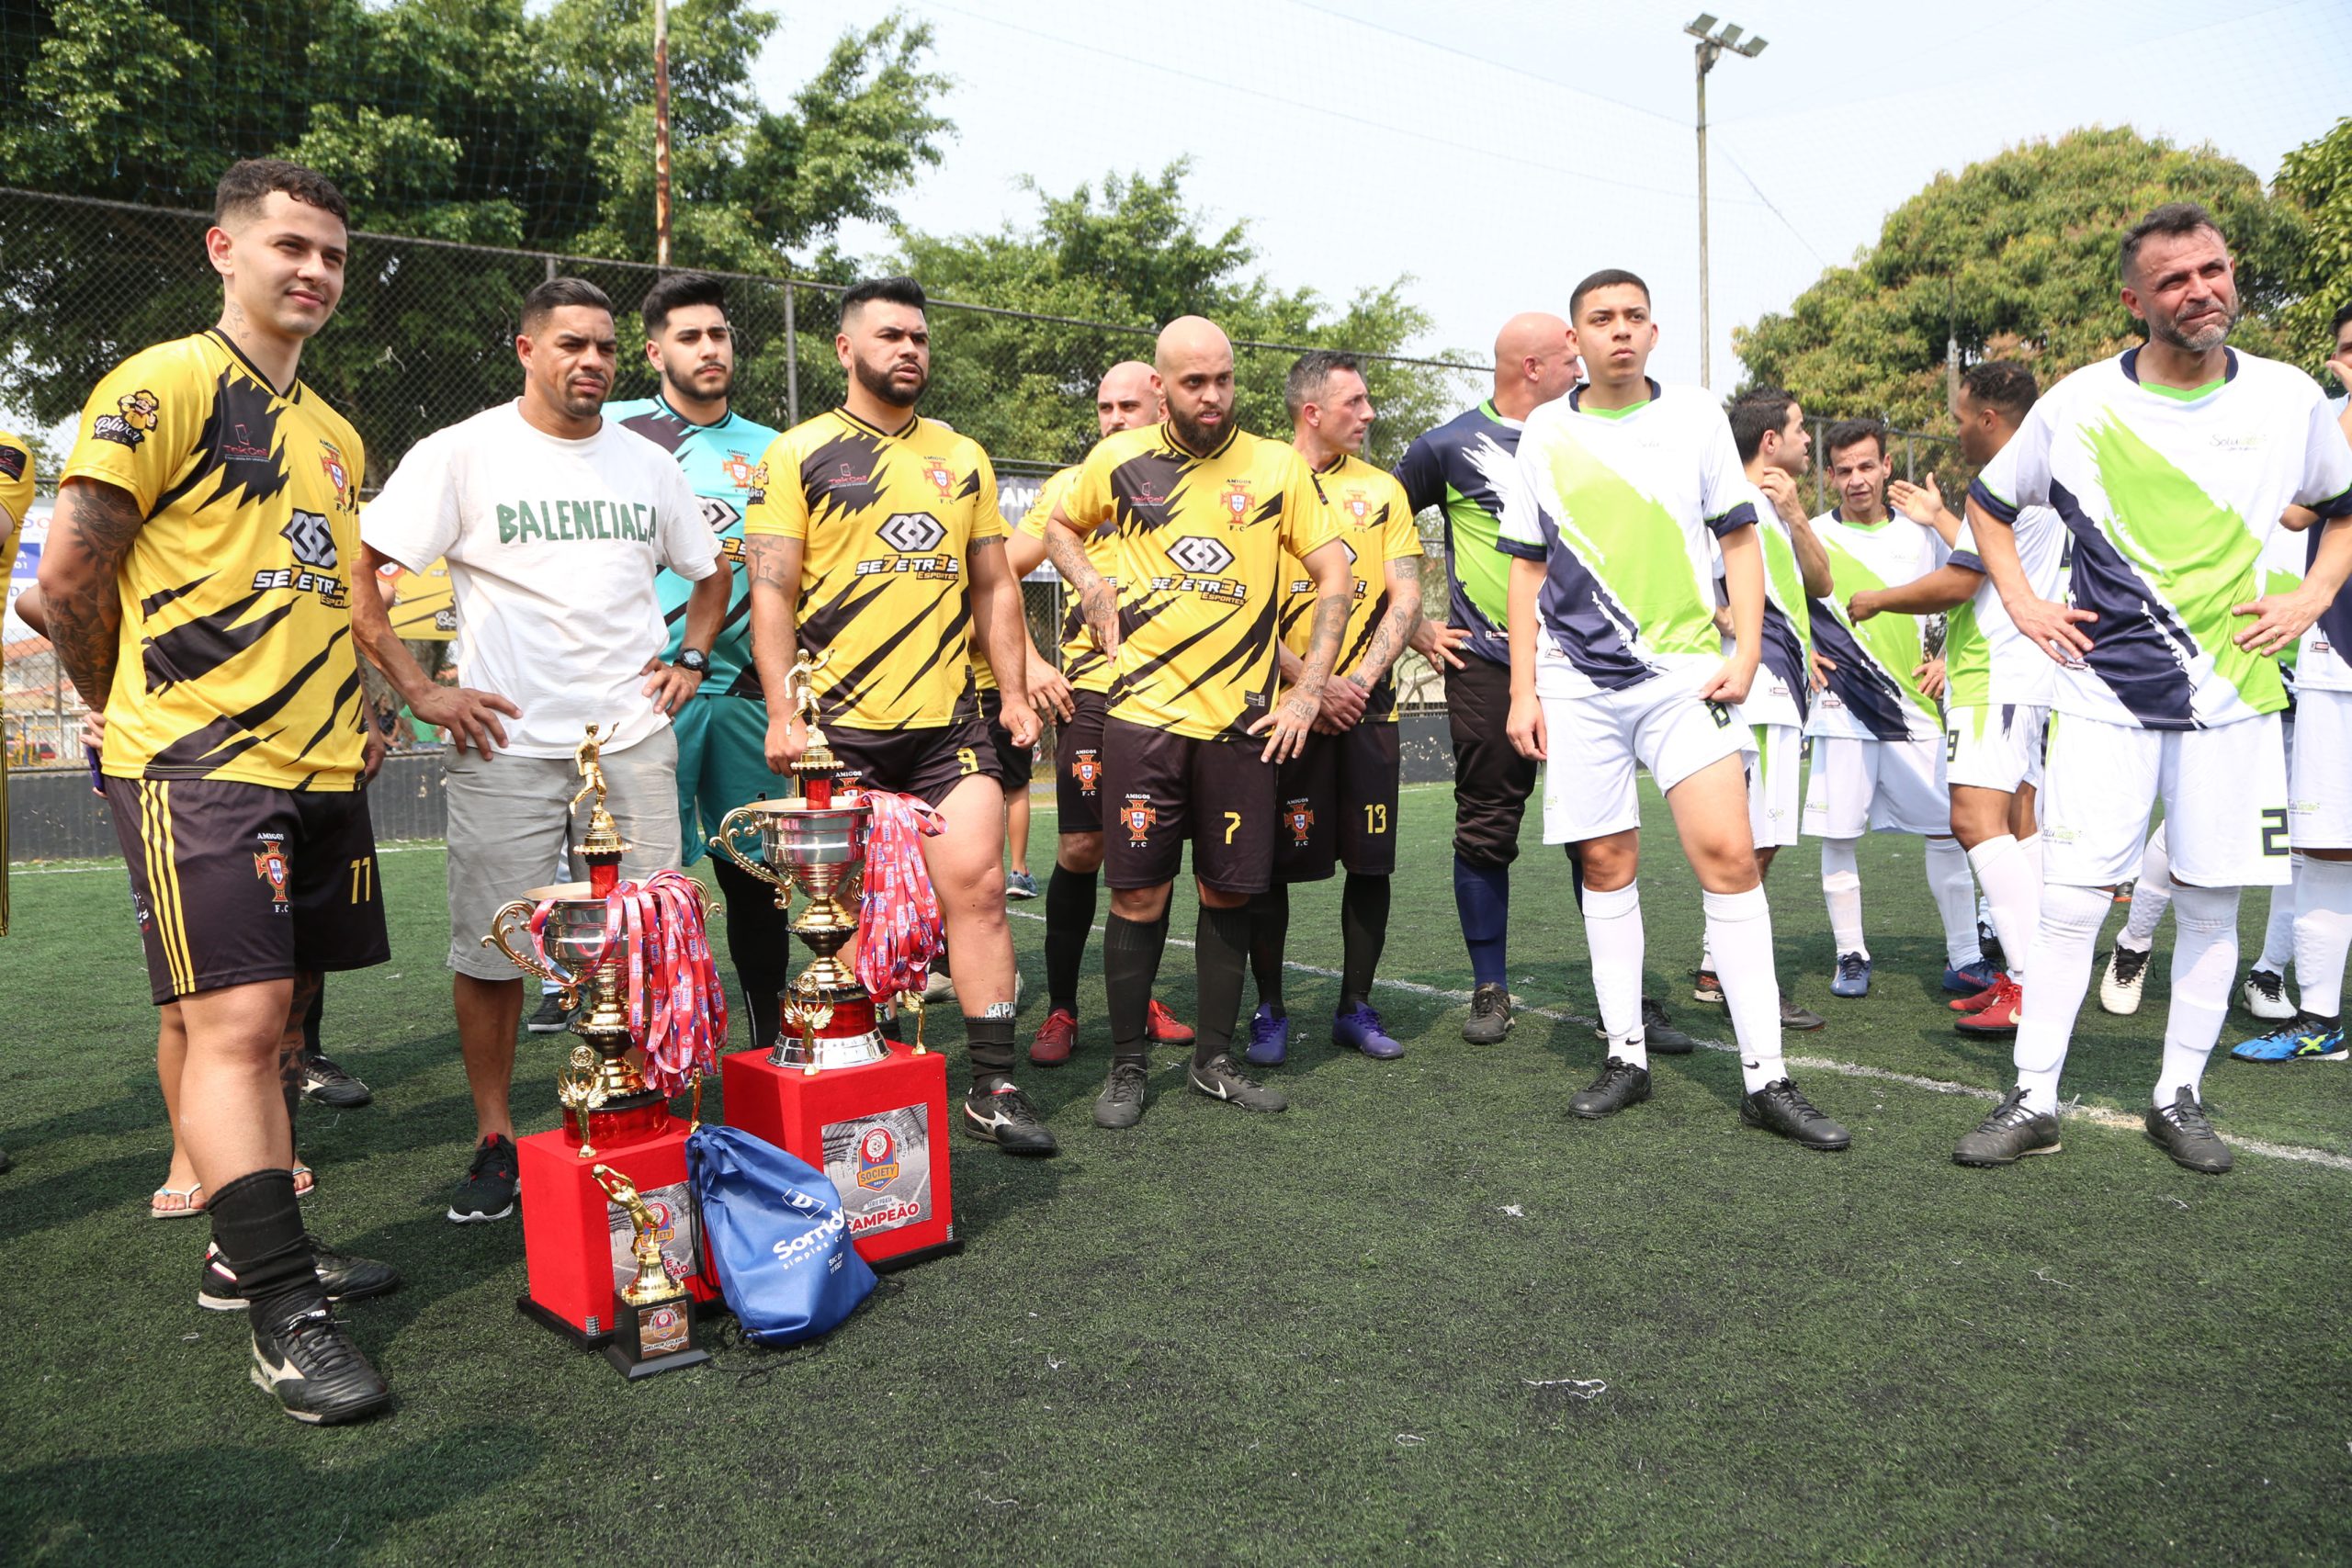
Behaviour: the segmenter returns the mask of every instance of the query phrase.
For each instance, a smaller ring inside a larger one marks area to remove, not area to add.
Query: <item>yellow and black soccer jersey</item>
[[[1348,553],[1352,581],[1348,619],[1342,633],[1333,676],[1354,675],[1389,603],[1385,570],[1390,561],[1417,558],[1424,554],[1404,488],[1390,473],[1343,453],[1331,466],[1315,471],[1330,519]],[[1292,653],[1304,660],[1310,646],[1316,588],[1301,561],[1286,553],[1283,560],[1286,592],[1281,615],[1281,638]],[[1396,720],[1395,685],[1385,671],[1366,704],[1366,718]]]
[[[1112,683],[1111,661],[1105,657],[1085,619],[1082,607],[1074,592],[1068,596],[1058,651],[1061,671],[1074,691],[1108,694]],[[1054,473],[1041,488],[1037,500],[1019,524],[1017,531],[1043,541],[1047,521],[1076,483],[1081,466],[1074,465]],[[1119,574],[1119,547],[1115,525],[1107,522],[1086,537],[1087,558],[1097,572],[1115,583]]]
[[[208,778],[319,791],[356,789],[364,752],[360,679],[350,630],[349,575],[357,548],[358,491],[365,454],[353,426],[299,380],[283,397],[225,336],[212,330],[139,352],[103,378],[84,410],[77,441],[61,479],[101,481],[126,491],[147,517],[119,569],[122,614],[118,666],[107,713],[104,772],[122,778]]]
[[[1060,509],[1083,536],[1114,523],[1119,549],[1120,634],[1108,708],[1112,716],[1199,739],[1238,735],[1269,711],[1275,693],[1283,551],[1301,558],[1338,536],[1308,466],[1290,446],[1236,430],[1205,457],[1182,448],[1165,423],[1114,433],[1089,453]]]
[[[820,722],[874,730],[946,727],[973,686],[967,558],[971,542],[1005,535],[992,465],[978,443],[934,422],[913,416],[898,431],[887,433],[838,408],[777,436],[753,475],[744,532],[804,540],[803,571],[796,615],[799,647],[830,660],[815,679]]]

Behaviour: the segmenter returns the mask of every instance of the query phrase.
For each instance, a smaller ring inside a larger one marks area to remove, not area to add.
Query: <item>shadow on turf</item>
[[[430,1518],[526,1475],[542,1461],[541,1438],[527,1423],[474,1427],[386,1453],[372,1462],[339,1471],[322,1486],[316,1458],[297,1448],[274,1452],[219,1444],[0,1472],[0,1561],[24,1562],[53,1557],[121,1562],[143,1560],[167,1540],[190,1562],[214,1560],[203,1543],[224,1549],[262,1516],[280,1520],[270,1539],[305,1561],[323,1558],[355,1519],[364,1521],[361,1540],[381,1537],[385,1525]],[[285,1517],[298,1507],[311,1514],[308,1520]]]

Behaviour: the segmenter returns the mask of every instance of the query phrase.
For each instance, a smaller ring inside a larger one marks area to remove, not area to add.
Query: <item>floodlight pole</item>
[[[1711,363],[1712,345],[1709,271],[1707,127],[1705,85],[1708,73],[1726,49],[1752,59],[1768,45],[1759,36],[1740,43],[1743,28],[1727,23],[1717,31],[1715,17],[1703,12],[1683,30],[1699,40],[1695,51],[1699,224],[1699,321],[1702,384],[1712,388]]]
[[[668,268],[671,259],[672,237],[670,86],[668,61],[668,0],[653,0],[653,46],[655,133],[655,209],[657,268]]]

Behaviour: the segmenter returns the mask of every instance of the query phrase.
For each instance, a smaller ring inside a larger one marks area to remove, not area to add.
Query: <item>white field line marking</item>
[[[1793,1066],[1996,1103],[2002,1098],[2001,1092],[1894,1070],[1817,1056],[1790,1055],[1785,1059]],[[2248,1138],[2230,1137],[2230,1147],[2263,1156],[2315,1165],[2334,1170],[2352,1171],[2352,1157],[2324,1150]],[[2120,1111],[2075,1102],[2066,1113],[2067,1119],[2110,1129],[2143,1131],[2142,1120]],[[1468,1003],[1472,993],[1379,977],[1374,987],[1454,1003]],[[1534,1008],[1519,1010],[1530,1015],[1587,1028],[1595,1026],[1591,1018],[1557,1009]],[[1285,969],[1323,978],[1341,978],[1338,970],[1285,960]],[[1737,1045],[1692,1036],[1705,1049],[1738,1055]],[[1023,910],[1008,910],[1009,916],[1044,923],[1044,915]],[[1190,949],[1195,944],[1170,935],[1168,945]],[[1089,935],[1100,937],[1103,928],[1093,926]]]
[[[119,857],[108,859],[77,861],[55,864],[13,864],[9,870],[10,876],[53,874],[69,874],[105,871],[124,872],[124,864]],[[428,850],[444,851],[446,846],[442,840],[408,840],[378,844],[376,852],[378,856]]]

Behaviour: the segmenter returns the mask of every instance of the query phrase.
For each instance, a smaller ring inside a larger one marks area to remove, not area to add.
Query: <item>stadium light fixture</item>
[[[1743,37],[1745,30],[1740,25],[1725,23],[1717,30],[1717,17],[1702,12],[1682,30],[1698,39],[1696,53],[1699,239],[1701,382],[1712,389],[1709,281],[1707,130],[1705,90],[1706,76],[1725,50],[1752,60],[1769,45],[1761,36]]]

